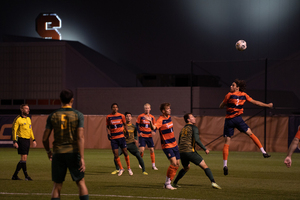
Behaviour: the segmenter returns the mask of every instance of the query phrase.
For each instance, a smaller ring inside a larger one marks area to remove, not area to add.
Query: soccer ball
[[[238,41],[237,41],[235,45],[237,50],[242,51],[243,51],[247,48],[247,44],[245,40],[240,40]]]

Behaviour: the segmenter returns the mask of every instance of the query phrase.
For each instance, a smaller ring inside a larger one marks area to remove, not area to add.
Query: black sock
[[[19,161],[21,162],[21,166],[24,174],[26,178],[28,176],[27,171],[26,161]]]
[[[173,183],[176,184],[177,184],[180,179],[185,175],[186,171],[183,169],[181,169],[178,174]]]
[[[17,165],[16,169],[13,175],[13,176],[17,176],[22,167],[21,161],[19,161]]]

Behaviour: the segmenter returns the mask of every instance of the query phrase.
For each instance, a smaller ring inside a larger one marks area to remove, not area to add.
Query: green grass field
[[[169,162],[164,154],[162,150],[156,150],[156,164],[159,170],[154,172],[151,168],[150,154],[148,150],[145,151],[144,159],[148,176],[143,175],[138,167],[138,161],[130,154],[131,165],[134,175],[130,177],[126,171],[121,177],[109,174],[114,170],[113,157],[111,150],[104,150],[88,149],[84,151],[87,168],[85,178],[91,199],[168,199],[176,200],[191,199],[225,199],[233,200],[238,199],[252,199],[259,200],[266,199],[270,200],[279,199],[300,199],[300,154],[293,154],[293,163],[291,168],[286,168],[283,162],[286,153],[271,153],[272,157],[265,160],[260,152],[230,152],[228,161],[229,173],[228,177],[223,175],[222,164],[222,152],[211,152],[208,156],[201,151],[200,153],[212,171],[216,181],[222,188],[222,190],[213,189],[203,170],[192,164],[190,170],[179,182],[180,188],[173,191],[163,189],[163,185]],[[28,200],[39,199],[37,200],[50,199],[52,187],[50,168],[51,166],[46,154],[45,150],[31,148],[27,163],[28,173],[34,181],[12,181],[11,177],[20,158],[15,149],[11,148],[0,148],[0,200]],[[76,186],[68,173],[63,186],[61,199],[79,199],[77,195],[78,191]],[[20,171],[19,177],[24,179],[23,171]],[[125,158],[121,156],[122,163],[125,167]]]

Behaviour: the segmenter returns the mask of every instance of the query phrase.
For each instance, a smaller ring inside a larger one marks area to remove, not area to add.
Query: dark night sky
[[[61,35],[63,40],[74,40],[82,43],[138,73],[189,73],[190,60],[254,60],[268,57],[270,59],[285,58],[300,51],[300,0],[294,0],[155,0],[97,0],[92,1],[74,0],[10,0],[0,2],[0,34],[8,34],[35,37],[40,37],[35,31],[35,18],[42,12],[54,12],[62,19]],[[237,51],[234,46],[238,39],[245,39],[248,44],[248,49],[243,52]]]

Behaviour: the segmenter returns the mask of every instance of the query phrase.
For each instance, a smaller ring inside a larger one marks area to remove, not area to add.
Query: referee
[[[26,163],[29,150],[30,146],[30,137],[33,141],[33,147],[36,147],[36,143],[32,129],[32,125],[31,120],[28,116],[30,110],[28,105],[23,103],[20,107],[21,114],[17,116],[14,120],[12,127],[12,132],[13,146],[18,149],[18,154],[22,155],[21,156],[21,160],[18,163],[15,172],[12,177],[12,180],[23,180],[18,177],[18,172],[22,169],[24,173],[25,177],[25,180],[32,181],[32,179],[28,176]]]

